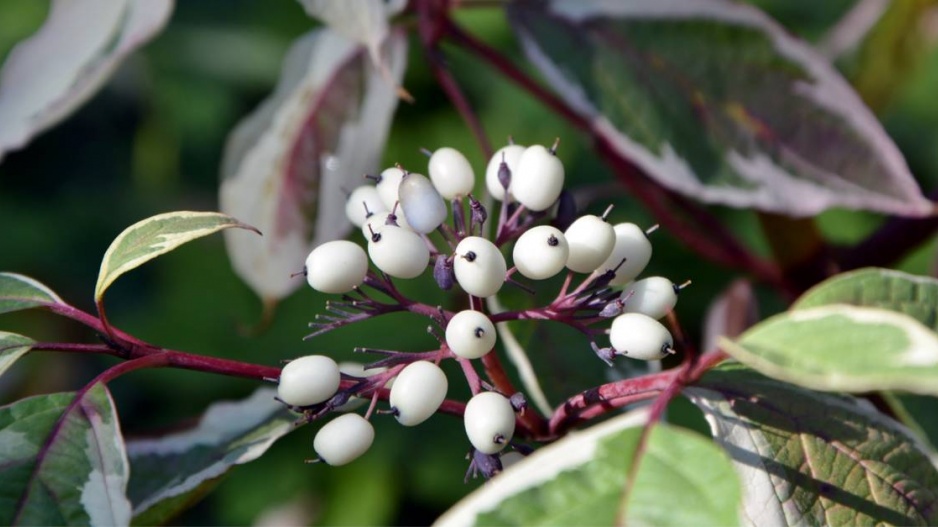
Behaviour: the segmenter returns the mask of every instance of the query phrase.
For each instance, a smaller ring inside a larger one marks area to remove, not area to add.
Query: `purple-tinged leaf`
[[[0,377],[17,360],[28,352],[35,342],[31,339],[17,334],[0,331]]]
[[[914,216],[932,214],[934,205],[923,197],[900,152],[850,86],[818,53],[752,6],[728,0],[519,0],[508,5],[510,17],[528,56],[552,86],[576,112],[588,120],[594,133],[608,141],[619,155],[640,167],[662,185],[704,202],[752,208],[798,216],[811,215],[835,206]]]
[[[244,400],[233,402],[218,402],[208,409],[195,427],[158,438],[129,441],[127,446],[132,472],[128,493],[133,502],[134,523],[146,525],[163,524],[214,486],[220,477],[237,465],[257,459],[279,438],[295,429],[296,416],[274,399],[276,390],[262,388]],[[303,454],[298,454],[298,463],[302,462]]]
[[[115,70],[123,59],[158,33],[166,23],[173,8],[173,0],[56,0],[52,4],[47,20],[37,33],[20,43],[9,55],[0,72],[0,160],[7,151],[21,148],[37,134],[61,120],[94,94]]]
[[[131,518],[131,505],[125,494],[129,474],[126,454],[117,416],[109,392],[99,383],[86,392],[80,401],[74,402],[75,395],[70,393],[46,395],[21,400],[0,409],[0,525],[128,525]]]
[[[29,277],[16,273],[0,272],[0,313],[10,312],[56,304],[66,305],[58,295],[45,285]]]
[[[344,212],[346,192],[361,184],[363,174],[376,171],[397,99],[394,83],[382,77],[368,58],[364,47],[326,28],[302,36],[292,47],[285,60],[280,81],[273,94],[230,134],[225,154],[220,200],[222,210],[260,228],[265,235],[263,239],[226,234],[228,253],[236,273],[269,305],[291,293],[304,281],[289,275],[302,270],[307,253],[318,244],[344,236],[351,229]],[[406,58],[406,36],[396,32],[390,34],[383,49],[395,82],[400,82]]]

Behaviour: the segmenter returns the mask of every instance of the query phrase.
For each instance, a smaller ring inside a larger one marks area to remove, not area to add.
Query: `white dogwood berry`
[[[533,145],[525,149],[518,162],[517,170],[512,172],[512,178],[510,187],[512,196],[529,210],[534,211],[544,211],[551,207],[557,200],[562,190],[564,182],[564,168],[562,163],[552,152],[542,145]]]
[[[371,236],[368,245],[368,254],[375,266],[382,271],[393,277],[406,279],[415,278],[424,272],[429,263],[430,255],[429,250],[422,237],[414,232],[398,226],[385,225]]]
[[[316,453],[321,460],[332,466],[339,466],[344,465],[358,458],[368,450],[373,442],[375,433],[372,424],[359,414],[349,413],[335,418],[321,428],[315,436],[313,446]]]
[[[610,331],[610,343],[617,354],[641,360],[658,360],[673,352],[673,339],[669,331],[657,320],[641,313],[625,313],[614,318]]]
[[[478,359],[491,351],[496,341],[496,330],[494,325],[488,317],[483,312],[472,310],[466,310],[458,312],[450,319],[446,326],[445,335],[446,344],[455,355],[468,359]]]
[[[502,253],[492,242],[482,237],[472,236],[463,239],[457,246],[455,251],[454,272],[457,281],[464,291],[474,296],[485,298],[497,293],[506,279],[507,265]]]
[[[521,156],[526,149],[523,145],[512,144],[501,148],[496,152],[489,161],[486,170],[485,182],[488,193],[495,199],[501,201],[505,200],[505,190],[499,178],[499,172],[503,159],[512,175],[516,173]],[[512,187],[509,182],[509,192],[511,192]]]
[[[471,165],[465,156],[459,151],[450,147],[442,147],[433,152],[429,160],[428,173],[431,181],[442,197],[450,200],[461,196],[465,196],[472,192],[475,180],[474,172]]]
[[[390,391],[389,402],[399,423],[406,426],[415,426],[426,420],[435,413],[445,399],[448,388],[448,382],[445,374],[437,365],[426,361],[416,361],[405,367],[397,377]]]
[[[482,392],[472,397],[467,403],[464,414],[464,424],[467,435],[474,448],[485,454],[495,454],[502,450],[512,438],[515,428],[515,412],[508,398],[496,392]]]
[[[409,224],[414,231],[425,234],[432,232],[443,223],[448,214],[446,205],[441,195],[426,176],[414,173],[408,173],[401,182],[399,188],[399,208]]]
[[[371,185],[363,185],[354,189],[347,199],[345,209],[346,215],[350,222],[357,227],[361,227],[364,223],[369,213],[373,213],[382,212],[388,210],[383,203],[375,187]]]
[[[325,401],[332,397],[338,390],[341,378],[338,366],[334,360],[329,357],[321,355],[309,355],[292,360],[283,367],[280,375],[278,387],[278,398],[288,405],[301,407],[317,404]]]
[[[543,225],[531,228],[522,234],[516,242],[512,253],[514,267],[525,277],[536,280],[547,279],[559,273],[567,263],[569,252],[569,246],[563,232],[552,226]]]
[[[634,312],[641,313],[656,319],[660,319],[674,308],[678,299],[678,289],[672,281],[663,277],[655,276],[643,279],[626,286],[621,294],[623,312]]]
[[[370,240],[373,234],[380,232],[384,226],[388,224],[388,218],[392,212],[385,211],[372,214],[361,227],[361,231],[366,240]],[[411,230],[402,214],[399,211],[395,216],[395,223],[400,227],[409,230]]]
[[[619,266],[614,277],[609,283],[613,285],[624,285],[639,275],[646,267],[652,255],[652,246],[644,231],[634,223],[619,223],[614,226],[615,240],[613,251],[603,264],[596,271],[601,273]]]
[[[305,271],[308,284],[314,289],[321,292],[331,294],[338,294],[345,293],[362,284],[368,269],[368,258],[363,249],[358,245],[349,241],[337,240],[324,243],[313,250],[308,256],[305,263]]]
[[[375,186],[382,202],[387,210],[392,210],[399,199],[399,186],[406,172],[402,168],[396,167],[389,167],[382,171]]]
[[[616,239],[614,228],[601,218],[594,215],[584,215],[573,222],[564,233],[569,247],[569,255],[566,265],[570,270],[580,273],[589,273],[598,269],[606,260],[612,252]]]

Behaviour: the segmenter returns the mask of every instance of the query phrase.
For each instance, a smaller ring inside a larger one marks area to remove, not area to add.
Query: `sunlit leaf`
[[[117,416],[109,393],[103,385],[97,383],[74,405],[74,393],[39,396],[21,400],[0,409],[0,522],[4,525],[127,525],[131,519],[131,505],[125,494],[129,475],[126,454]]]
[[[814,214],[832,207],[856,208],[912,216],[931,214],[933,205],[923,197],[899,150],[857,95],[829,63],[756,8],[730,0],[559,0],[545,1],[521,0],[508,4],[511,20],[528,56],[553,87],[617,153],[666,187],[703,201],[801,216]]]
[[[345,0],[338,2],[331,0],[299,0],[309,15],[323,21],[336,31],[346,37],[359,42],[367,47],[376,65],[380,60],[380,47],[389,32],[388,18],[400,12],[407,4],[406,0]]]
[[[344,236],[351,228],[344,211],[346,192],[363,183],[363,174],[376,171],[397,99],[394,85],[380,75],[366,55],[365,48],[326,28],[309,33],[294,44],[285,60],[280,81],[272,96],[233,130],[226,147],[220,196],[221,210],[260,228],[265,234],[263,239],[226,234],[228,253],[235,271],[268,305],[284,297],[304,282],[289,275],[301,270],[307,254],[317,244]],[[406,37],[401,33],[391,33],[384,49],[396,82],[401,78],[406,58]]]
[[[889,310],[838,304],[788,312],[770,318],[751,328],[736,341],[722,340],[721,347],[736,359],[769,376],[818,390],[861,392],[880,390],[898,390],[924,394],[938,394],[938,335],[911,317]]]
[[[127,228],[111,243],[103,258],[95,289],[95,300],[100,301],[105,291],[118,277],[150,260],[175,249],[181,245],[224,229],[237,228],[252,230],[259,233],[256,229],[224,214],[212,212],[177,211],[157,215],[143,220]]]
[[[699,386],[686,389],[685,393],[703,410],[716,440],[732,458],[743,485],[744,510],[749,524],[759,526],[794,525],[932,525],[938,522],[938,474],[932,461],[934,454],[905,428],[854,398],[811,391],[765,377],[738,365],[730,365],[708,373]]]
[[[33,340],[17,334],[0,331],[0,377],[17,360],[28,352],[34,343]]]
[[[27,309],[53,304],[66,304],[58,295],[45,285],[29,277],[16,273],[0,272],[0,313],[3,313]]]
[[[437,521],[437,526],[476,525],[615,525],[623,490],[647,415],[640,411],[624,415],[570,436],[541,449],[504,472],[452,508]],[[626,510],[626,522],[630,525],[736,525],[741,490],[729,462],[712,443],[689,431],[658,425],[652,432],[640,458],[640,464]],[[680,496],[682,506],[678,507],[660,496]]]
[[[127,448],[132,469],[128,494],[133,502],[134,524],[149,525],[164,523],[199,499],[217,483],[217,479],[237,465],[257,459],[278,439],[293,429],[296,416],[287,410],[284,405],[274,400],[275,390],[265,388],[257,391],[250,397],[241,401],[216,403],[205,412],[198,425],[190,429],[153,439],[128,441]]]
[[[938,331],[938,279],[910,274],[888,269],[874,268],[867,268],[840,274],[819,284],[806,292],[792,306],[793,310],[809,309],[814,307],[832,304],[846,304],[881,308],[903,313],[914,318],[934,331]]]
[[[168,19],[173,7],[173,0],[54,0],[47,19],[37,33],[20,43],[9,55],[0,72],[0,160],[7,151],[21,148],[37,134],[61,120],[96,92],[126,56],[145,43],[160,31]]]

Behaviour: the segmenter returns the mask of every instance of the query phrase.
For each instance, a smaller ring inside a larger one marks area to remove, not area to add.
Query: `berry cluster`
[[[478,359],[489,373],[489,356],[496,346],[498,322],[523,319],[548,319],[567,324],[588,335],[593,352],[610,365],[617,356],[656,361],[674,352],[672,335],[658,320],[674,309],[681,287],[663,277],[639,279],[653,252],[645,230],[632,223],[609,224],[610,206],[602,216],[587,214],[577,217],[571,195],[564,190],[564,166],[555,154],[557,142],[552,147],[509,144],[495,153],[486,167],[485,188],[499,206],[497,222],[488,222],[488,209],[471,194],[477,182],[471,164],[458,150],[445,147],[429,153],[428,177],[396,166],[387,169],[350,193],[346,207],[347,218],[364,234],[368,249],[350,241],[331,241],[314,248],[304,264],[308,285],[320,292],[342,296],[326,305],[329,315],[318,315],[309,338],[346,325],[391,312],[408,311],[426,316],[433,323],[428,330],[440,341],[437,349],[421,353],[359,348],[355,350],[384,356],[366,367],[341,366],[329,357],[317,355],[298,358],[285,365],[279,380],[278,398],[309,421],[333,412],[343,413],[321,428],[313,444],[319,459],[333,465],[346,464],[365,452],[374,440],[374,430],[369,421],[381,394],[387,397],[392,415],[404,426],[417,426],[439,410],[446,400],[449,382],[439,363],[450,358],[459,361],[473,395],[463,410],[466,433],[472,448],[470,469],[489,477],[498,473],[509,458],[506,446],[523,455],[530,449],[512,438],[527,406],[521,393],[505,393],[505,387],[482,381],[474,368]],[[482,300],[497,294],[507,282],[530,291],[530,285],[514,280],[515,273],[530,281],[543,281],[566,271],[566,277],[556,297],[545,307],[490,314]],[[454,313],[404,297],[393,281],[416,278],[429,270],[441,290],[458,288],[468,295],[468,308]],[[370,397],[371,403],[364,417],[352,412]],[[607,334],[611,346],[601,347],[595,339]],[[572,283],[577,275],[585,275],[576,287]],[[511,268],[504,255],[511,247]]]

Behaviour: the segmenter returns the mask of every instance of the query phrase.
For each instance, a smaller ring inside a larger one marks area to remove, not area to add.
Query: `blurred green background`
[[[0,270],[24,273],[46,283],[72,304],[92,312],[92,293],[101,255],[121,229],[149,215],[172,210],[216,210],[220,160],[228,131],[267,95],[278,77],[281,59],[291,41],[315,25],[295,1],[203,0],[179,3],[165,32],[124,64],[106,87],[73,115],[0,163]],[[378,416],[376,447],[360,460],[340,469],[302,463],[311,456],[315,424],[283,438],[260,460],[234,470],[207,499],[176,520],[179,524],[250,524],[274,506],[299,502],[318,525],[426,524],[479,483],[463,484],[467,446],[459,420],[439,415],[415,429],[402,429],[388,416]],[[192,243],[131,273],[110,289],[107,302],[112,323],[132,334],[165,347],[271,365],[302,354],[327,353],[339,359],[364,360],[350,352],[355,345],[421,351],[434,347],[423,320],[401,314],[303,342],[308,324],[326,299],[305,287],[279,305],[272,325],[259,335],[249,330],[260,317],[260,303],[230,269],[220,235]],[[938,59],[934,50],[938,21],[930,2],[909,0],[892,9],[864,46],[838,64],[880,116],[927,191],[938,183]],[[450,67],[464,87],[495,145],[512,135],[523,144],[563,139],[561,154],[572,186],[594,185],[612,182],[612,176],[588,149],[588,139],[460,51],[447,48]],[[111,384],[127,436],[154,434],[196,417],[215,400],[245,397],[258,383],[189,371],[138,371]],[[400,103],[384,158],[411,167],[426,166],[418,147],[452,146],[463,150],[481,173],[485,161],[470,134],[433,81],[413,38],[405,86],[416,97],[416,104]],[[606,379],[607,371],[577,335],[560,327],[522,325],[518,328],[546,385],[552,402]],[[658,232],[650,272],[677,280],[694,279],[677,310],[683,325],[696,339],[705,307],[737,274],[700,261],[667,232]],[[114,361],[108,358],[36,353],[25,358],[0,380],[0,404],[31,394],[77,389]],[[756,2],[796,33],[814,40],[852,4],[848,1],[762,0]],[[0,328],[48,341],[94,342],[96,337],[82,327],[39,311],[4,315]],[[49,2],[37,0],[5,0],[0,7],[0,58],[42,23]],[[460,13],[459,20],[486,41],[517,59],[520,55],[500,9],[473,8]],[[836,211],[819,216],[819,226],[832,242],[850,244],[874,229],[883,219],[870,214]],[[749,211],[716,210],[758,253],[768,253],[755,216]],[[650,225],[655,220],[626,194],[615,195],[614,220]],[[932,274],[935,247],[930,242],[900,264],[904,269]],[[407,284],[405,289],[428,302],[453,306],[426,279]],[[784,308],[780,300],[761,290],[763,315]],[[699,426],[694,415],[681,405],[674,414]],[[523,294],[511,290],[505,302],[524,303]]]

